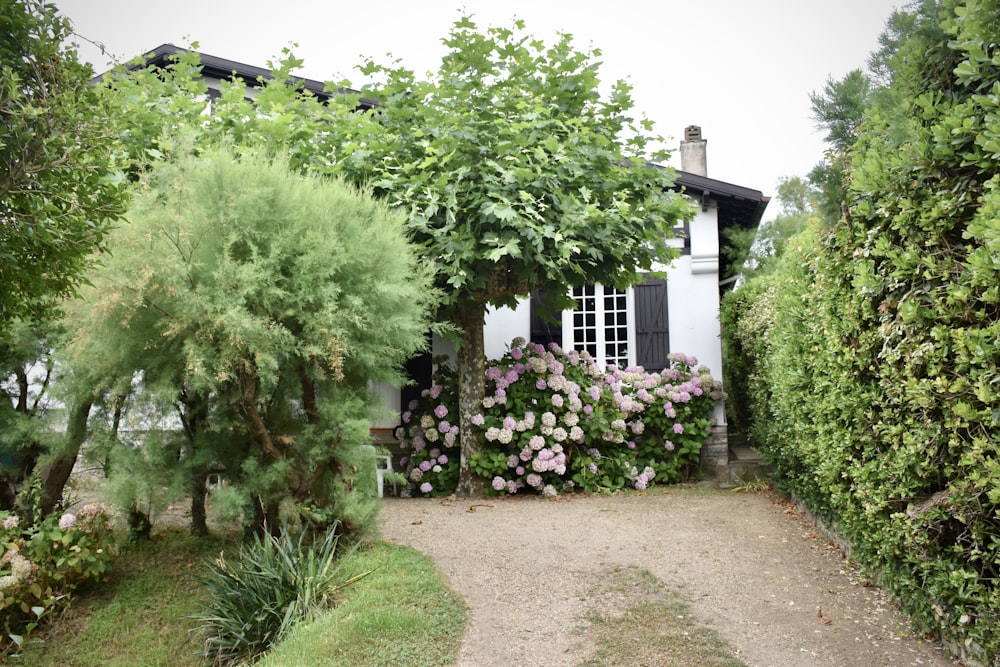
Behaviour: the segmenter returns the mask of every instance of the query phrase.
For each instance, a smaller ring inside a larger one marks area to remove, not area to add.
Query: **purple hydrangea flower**
[[[499,491],[506,489],[507,483],[503,478],[499,476],[495,476],[492,481],[492,486],[494,490]]]
[[[682,424],[678,423],[673,424],[673,429],[674,433],[678,434],[682,434],[684,432],[684,428]]]
[[[421,493],[426,494],[430,493],[433,489],[433,485],[428,482],[424,482],[419,486]]]
[[[443,419],[448,414],[448,410],[446,406],[440,403],[434,410],[435,416],[439,419]]]

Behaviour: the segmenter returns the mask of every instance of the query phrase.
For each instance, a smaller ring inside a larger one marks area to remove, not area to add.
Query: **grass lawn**
[[[148,543],[127,549],[116,561],[109,581],[78,593],[70,606],[39,632],[30,637],[20,659],[12,659],[11,663],[39,667],[57,665],[68,667],[105,667],[204,666],[204,661],[195,655],[198,645],[197,638],[190,632],[191,622],[183,617],[198,610],[199,601],[197,580],[204,572],[204,563],[228,545],[218,538],[195,539],[180,531],[163,534]]]
[[[259,662],[260,667],[286,667],[334,665],[419,665],[423,667],[447,666],[453,663],[465,622],[465,605],[459,597],[442,583],[429,560],[420,553],[409,548],[380,543],[372,548],[355,554],[345,575],[349,576],[375,568],[371,575],[345,589],[343,599],[337,607],[314,622],[301,625]]]
[[[220,552],[237,553],[239,544],[219,538],[195,539],[180,531],[166,533],[149,543],[126,550],[116,562],[110,581],[78,594],[70,607],[29,638],[21,655],[10,659],[10,663],[38,667],[205,667],[205,660],[196,654],[200,643],[187,616],[199,610],[202,599],[199,578],[206,573],[205,564]],[[465,622],[465,604],[441,582],[428,558],[408,548],[379,543],[354,553],[345,565],[345,576],[372,570],[370,575],[342,591],[338,606],[317,620],[296,629],[260,665],[356,665],[360,667],[392,664],[451,665]]]

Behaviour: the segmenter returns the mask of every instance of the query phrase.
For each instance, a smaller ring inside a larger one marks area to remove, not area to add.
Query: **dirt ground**
[[[644,568],[680,595],[699,623],[714,629],[746,664],[756,667],[954,665],[940,646],[910,634],[907,622],[879,589],[867,585],[823,535],[793,507],[765,494],[733,493],[702,485],[652,493],[609,496],[572,496],[550,499],[532,497],[485,500],[387,499],[380,517],[384,539],[413,547],[431,557],[448,583],[468,602],[471,621],[460,647],[458,667],[576,665],[593,651],[585,631],[584,614],[607,599],[593,597],[594,584],[616,567]]]

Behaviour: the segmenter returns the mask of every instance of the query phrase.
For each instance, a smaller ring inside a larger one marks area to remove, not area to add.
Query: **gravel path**
[[[554,499],[531,497],[488,500],[387,499],[381,514],[382,536],[390,542],[412,546],[431,557],[448,583],[468,602],[471,620],[460,647],[457,667],[576,665],[592,651],[582,618],[591,607],[602,602],[591,595],[602,574],[624,565],[648,570],[688,602],[698,622],[712,628],[752,667],[953,665],[940,647],[910,635],[905,619],[895,611],[882,592],[859,581],[837,550],[793,508],[767,495],[726,492],[700,485],[651,493],[608,496],[571,496]]]

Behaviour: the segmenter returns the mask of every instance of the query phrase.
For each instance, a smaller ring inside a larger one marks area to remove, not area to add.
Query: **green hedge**
[[[852,545],[852,555],[897,597],[919,626],[936,632],[988,664],[1000,664],[1000,279],[1000,51],[994,43],[1000,30],[1000,9],[995,2],[944,2],[938,19],[942,38],[904,45],[893,85],[869,112],[852,154],[846,215],[831,229],[810,231],[798,239],[775,276],[746,286],[745,297],[729,296],[723,313],[728,349],[750,383],[745,412],[782,485],[834,526]]]

